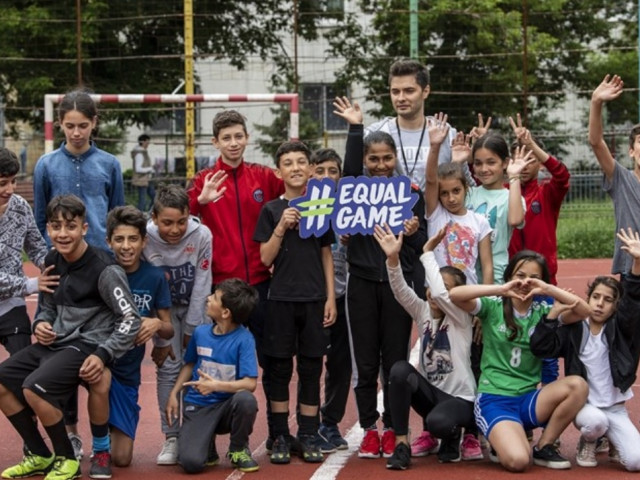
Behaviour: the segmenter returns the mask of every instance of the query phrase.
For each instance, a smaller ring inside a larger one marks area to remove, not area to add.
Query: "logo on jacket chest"
[[[258,203],[262,204],[264,200],[264,194],[263,190],[258,188],[253,193],[253,199]]]

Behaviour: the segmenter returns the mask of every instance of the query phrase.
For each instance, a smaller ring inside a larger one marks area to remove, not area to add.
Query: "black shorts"
[[[80,383],[79,371],[88,354],[73,346],[58,347],[54,349],[37,343],[28,346],[9,358],[0,365],[0,383],[13,393],[23,404],[27,405],[23,392],[23,388],[28,388],[53,406],[62,410],[69,397],[77,388]]]
[[[299,353],[309,357],[321,357],[326,354],[329,343],[330,330],[323,327],[325,301],[305,302],[293,302],[269,300],[268,305],[268,314],[265,323],[263,348],[266,355],[281,358],[289,358]]]
[[[0,317],[0,342],[11,355],[31,344],[31,323],[25,305],[13,308]]]

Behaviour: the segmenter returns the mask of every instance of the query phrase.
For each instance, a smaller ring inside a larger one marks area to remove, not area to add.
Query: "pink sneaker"
[[[438,439],[432,435],[429,431],[423,431],[418,438],[415,439],[411,444],[411,455],[414,457],[423,457],[428,455],[431,453],[435,453],[438,451],[439,445]]]
[[[383,433],[381,441],[381,449],[383,457],[388,458],[392,456],[395,449],[396,443],[396,437],[394,431],[390,429],[386,429]]]
[[[481,460],[484,458],[480,443],[474,435],[470,434],[465,434],[461,446],[461,456],[463,461],[477,460]]]
[[[373,429],[365,431],[365,434],[359,448],[358,455],[361,458],[380,458],[380,438],[377,430]]]

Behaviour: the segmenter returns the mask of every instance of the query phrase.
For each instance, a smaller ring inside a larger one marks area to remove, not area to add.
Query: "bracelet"
[[[277,237],[278,238],[282,239],[285,236],[283,235],[278,235],[275,231],[274,229],[273,234],[273,235]]]
[[[509,184],[511,184],[515,182],[515,181],[519,181],[520,179],[520,177],[518,176],[513,176],[515,177],[510,177],[509,180]]]

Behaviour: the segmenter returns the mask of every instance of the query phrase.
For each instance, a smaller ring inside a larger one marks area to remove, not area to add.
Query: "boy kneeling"
[[[47,207],[47,229],[54,248],[45,259],[45,268],[54,265],[51,275],[60,275],[60,285],[51,293],[43,293],[40,298],[40,310],[31,327],[38,343],[29,346],[12,356],[0,365],[0,408],[25,442],[28,452],[20,463],[3,471],[2,478],[17,478],[48,473],[45,480],[70,480],[81,476],[80,467],[65,428],[61,408],[80,382],[89,385],[89,410],[104,406],[108,412],[108,390],[101,388],[103,375],[110,375],[104,366],[122,355],[132,346],[140,325],[140,318],[134,304],[124,272],[106,252],[88,245],[83,239],[88,227],[85,221],[86,210],[81,200],[73,195],[62,195],[51,200]],[[34,413],[47,431],[55,452],[49,450],[33,419]]]
[[[260,467],[251,456],[248,446],[248,438],[252,431],[257,412],[257,402],[252,393],[256,388],[258,372],[253,335],[243,326],[257,303],[258,295],[255,289],[239,279],[228,279],[217,285],[213,294],[208,297],[206,314],[214,320],[213,326],[208,324],[197,326],[184,354],[184,364],[167,402],[166,412],[169,424],[179,417],[179,392],[185,386],[183,421],[179,435],[183,441],[179,442],[178,461],[187,473],[201,472],[207,464],[210,445],[213,435],[230,433],[230,444],[227,456],[234,467],[244,472],[254,472]]]

